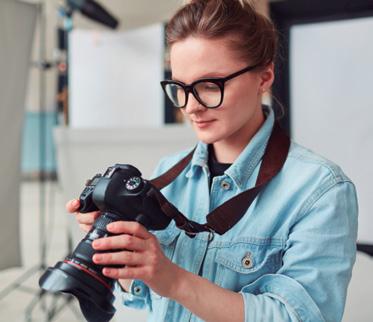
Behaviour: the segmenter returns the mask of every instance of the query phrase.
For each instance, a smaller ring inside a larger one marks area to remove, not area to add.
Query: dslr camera
[[[156,200],[150,196],[150,191],[156,188],[148,181],[143,179],[139,170],[131,165],[123,164],[116,164],[107,169],[103,175],[98,174],[88,181],[80,196],[80,212],[85,213],[99,210],[101,214],[94,223],[91,229],[80,242],[72,253],[53,267],[49,267],[41,277],[39,281],[40,288],[53,293],[62,292],[74,295],[78,300],[83,314],[88,322],[105,322],[110,320],[116,312],[113,303],[115,298],[113,292],[115,281],[102,274],[102,266],[95,264],[92,260],[93,255],[98,252],[92,248],[92,242],[96,239],[113,235],[106,230],[107,224],[117,221],[137,221],[143,225],[149,230],[161,230],[166,228],[172,220],[164,214]]]

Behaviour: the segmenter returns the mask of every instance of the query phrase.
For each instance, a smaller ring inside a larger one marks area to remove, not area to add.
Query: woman
[[[340,321],[343,313],[347,289],[354,261],[357,229],[357,203],[354,185],[335,164],[292,142],[285,164],[253,201],[242,218],[222,235],[211,232],[198,233],[194,238],[177,228],[173,222],[163,231],[152,233],[136,222],[118,222],[108,225],[107,229],[116,235],[93,242],[94,249],[114,251],[93,256],[95,263],[105,266],[116,264],[125,265],[124,268],[103,268],[103,274],[119,281],[124,293],[124,304],[133,307],[149,307],[151,321],[332,321]],[[234,196],[254,187],[275,121],[273,110],[261,105],[263,93],[269,90],[274,80],[274,62],[277,40],[273,26],[266,18],[255,12],[249,4],[236,0],[195,0],[181,8],[170,21],[167,29],[172,75],[172,81],[161,82],[166,94],[191,122],[199,140],[191,161],[179,176],[161,192],[189,219],[201,223],[205,222],[207,214]],[[161,160],[154,176],[162,174],[185,156],[189,150]],[[77,219],[84,230],[88,230],[98,213],[78,214]],[[79,206],[79,200],[67,203],[68,212],[76,212]]]

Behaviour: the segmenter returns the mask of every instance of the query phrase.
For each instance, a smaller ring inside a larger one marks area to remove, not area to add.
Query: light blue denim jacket
[[[154,232],[167,256],[175,263],[189,271],[202,276],[220,286],[242,294],[245,308],[245,322],[311,321],[340,321],[343,314],[347,289],[356,255],[357,221],[358,206],[354,185],[337,165],[292,142],[288,158],[282,170],[258,196],[241,220],[224,235],[201,233],[193,239],[175,227],[173,221],[165,231]],[[191,162],[173,183],[161,191],[181,212],[193,220],[204,224],[206,215],[215,208],[237,194],[254,186],[264,151],[274,123],[274,112],[266,107],[266,121],[237,159],[225,172],[223,176],[215,177],[209,190],[208,150],[206,144],[199,142]],[[131,284],[130,293],[123,293],[124,306],[150,309],[149,321],[158,322],[202,321],[179,304],[156,294],[141,281],[136,280]],[[162,174],[187,154],[189,150],[161,160],[154,176]],[[224,298],[220,303],[224,310]]]

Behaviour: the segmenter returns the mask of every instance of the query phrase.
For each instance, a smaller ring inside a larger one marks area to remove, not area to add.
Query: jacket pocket
[[[174,248],[177,238],[180,234],[180,230],[175,226],[174,222],[171,222],[169,226],[166,229],[158,231],[151,231],[152,234],[156,236],[167,257],[171,258],[171,256],[167,256],[170,254],[166,254],[166,253],[170,248]]]
[[[282,256],[283,252],[282,241],[278,239],[264,238],[250,238],[246,237],[227,242],[221,242],[217,250],[215,261],[217,265],[216,270],[216,283],[221,286],[238,292],[244,286],[254,281],[262,275],[275,273],[282,266]]]

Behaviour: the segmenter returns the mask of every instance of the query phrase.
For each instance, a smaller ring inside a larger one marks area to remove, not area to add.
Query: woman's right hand
[[[92,225],[96,219],[101,215],[100,211],[96,211],[87,213],[80,213],[78,212],[80,205],[80,203],[78,199],[73,199],[66,203],[66,210],[70,213],[75,214],[77,220],[81,229],[85,232],[91,231],[90,230],[92,226]]]
[[[100,211],[96,211],[88,213],[80,213],[78,212],[80,205],[79,199],[75,199],[68,201],[66,204],[66,210],[70,213],[75,215],[81,229],[85,232],[91,231],[92,225],[97,218],[97,217],[101,215]],[[130,284],[131,286],[132,279],[119,279],[118,281],[125,292],[129,292]]]

